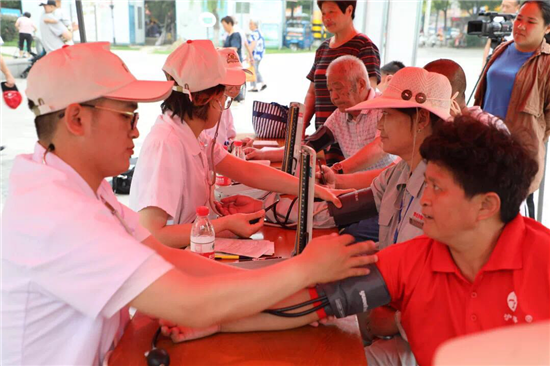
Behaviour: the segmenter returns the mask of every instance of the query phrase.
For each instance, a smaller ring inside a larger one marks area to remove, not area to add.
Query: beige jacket
[[[545,158],[545,144],[550,134],[550,45],[544,40],[539,48],[525,63],[519,70],[516,76],[505,121],[513,136],[519,139],[536,158],[539,164],[539,170],[531,186],[530,192],[533,192],[539,188],[544,170]],[[482,107],[486,90],[486,78],[488,70],[495,61],[513,41],[509,41],[496,48],[481,79],[475,95],[475,104]]]

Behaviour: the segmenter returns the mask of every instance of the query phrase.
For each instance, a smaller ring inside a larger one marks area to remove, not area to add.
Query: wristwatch
[[[342,165],[340,162],[336,162],[338,163],[333,164],[331,168],[336,174],[342,174],[344,173]]]

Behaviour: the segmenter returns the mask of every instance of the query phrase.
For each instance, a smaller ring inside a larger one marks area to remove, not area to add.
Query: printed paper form
[[[220,252],[237,255],[245,256],[253,258],[258,258],[264,255],[274,255],[274,242],[266,240],[231,239],[216,237],[215,246],[215,251]]]

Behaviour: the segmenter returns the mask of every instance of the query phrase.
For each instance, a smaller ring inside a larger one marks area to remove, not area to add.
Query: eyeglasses
[[[229,109],[232,103],[233,99],[233,98],[224,93],[225,100],[223,104],[219,101],[218,102],[220,106],[221,109],[225,110]]]
[[[136,127],[137,123],[139,119],[139,113],[137,112],[122,111],[106,107],[93,105],[89,104],[79,104],[82,106],[88,107],[101,110],[104,110],[121,114],[131,118],[131,122],[130,126],[133,131]]]

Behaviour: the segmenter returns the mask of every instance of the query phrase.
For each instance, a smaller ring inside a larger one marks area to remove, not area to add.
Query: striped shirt
[[[381,79],[380,70],[380,57],[378,47],[366,36],[359,33],[346,43],[336,48],[330,48],[328,39],[317,49],[314,63],[310,72],[307,77],[310,81],[314,83],[315,93],[315,122],[316,128],[320,127],[333,112],[336,108],[331,101],[326,82],[326,70],[331,62],[338,57],[345,55],[352,55],[361,59],[364,63],[368,71],[369,77],[376,77],[379,83]]]

